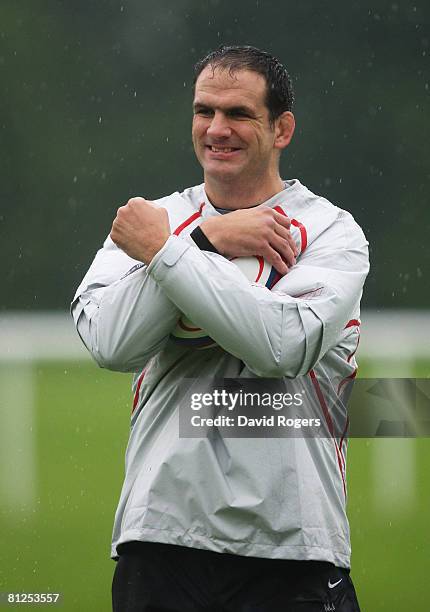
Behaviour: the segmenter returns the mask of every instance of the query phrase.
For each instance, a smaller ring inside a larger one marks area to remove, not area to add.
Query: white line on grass
[[[373,503],[375,510],[381,514],[392,516],[396,516],[413,511],[416,500],[416,443],[414,439],[399,439],[379,438],[372,441],[370,447],[372,454]],[[413,368],[411,363],[406,360],[392,361],[385,359],[372,364],[371,376],[377,378],[385,378],[388,385],[393,381],[393,393],[399,393],[399,385],[395,385],[395,379],[412,377]],[[402,402],[402,398],[398,396],[398,402]],[[403,404],[408,405],[406,397]]]
[[[37,475],[35,433],[34,402],[35,391],[33,366],[31,362],[11,363],[1,363],[0,368],[0,506],[5,510],[19,510],[25,513],[32,510],[34,505],[37,485],[36,481]]]

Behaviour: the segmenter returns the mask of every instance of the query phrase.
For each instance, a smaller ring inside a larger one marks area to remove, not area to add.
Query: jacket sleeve
[[[103,247],[97,254],[75,295],[71,308],[72,315],[78,332],[82,340],[98,364],[102,367],[119,371],[137,371],[143,368],[149,359],[163,347],[181,314],[159,285],[146,275],[146,266],[130,258],[113,243],[109,236]]]
[[[224,349],[241,360],[258,376],[271,377],[287,376],[292,378],[308,373],[327,351],[336,345],[346,324],[353,314],[358,312],[364,281],[369,269],[367,242],[361,230],[350,214],[340,210],[334,223],[322,232],[301,256],[292,270],[270,291],[264,287],[249,283],[235,265],[217,254],[200,251],[178,237],[172,236],[149,265],[147,271],[181,312],[200,327]]]

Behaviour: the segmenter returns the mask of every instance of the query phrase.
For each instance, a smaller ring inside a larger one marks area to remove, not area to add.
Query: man
[[[71,308],[79,334],[100,366],[134,373],[134,407],[126,459],[126,474],[114,524],[112,557],[118,560],[113,585],[114,611],[196,610],[232,611],[333,610],[347,612],[359,609],[349,575],[350,559],[349,531],[345,511],[345,443],[332,422],[347,422],[343,404],[332,410],[324,390],[340,390],[344,381],[354,377],[359,330],[359,302],[368,267],[367,242],[351,215],[310,192],[296,180],[283,181],[279,174],[279,157],[291,140],[294,130],[292,85],[286,70],[273,56],[252,47],[222,47],[196,64],[192,141],[204,174],[204,183],[152,203],[136,197],[119,209],[111,232],[78,290]],[[178,437],[178,388],[183,379],[274,377],[300,388],[310,381],[315,401],[333,437],[320,439],[224,438],[220,434],[203,438]],[[249,282],[229,259],[247,255],[264,256],[283,276],[273,290]],[[206,332],[217,346],[201,351],[177,342],[172,334],[182,314]]]

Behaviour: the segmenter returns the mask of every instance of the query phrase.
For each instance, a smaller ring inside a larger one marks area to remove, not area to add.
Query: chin
[[[226,164],[222,167],[219,163],[215,165],[210,163],[202,165],[204,170],[205,176],[218,180],[230,181],[236,179],[242,175],[243,175],[243,169],[239,167]]]
[[[206,179],[209,178],[213,180],[218,182],[231,183],[238,179],[240,177],[240,173],[236,172],[205,170],[204,173]]]

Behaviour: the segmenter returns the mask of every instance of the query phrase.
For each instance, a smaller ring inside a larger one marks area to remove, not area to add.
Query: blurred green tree
[[[233,5],[217,0],[146,3],[136,0],[121,3],[110,0],[68,2],[57,0],[3,0],[0,10],[0,61],[3,89],[1,100],[2,167],[0,222],[4,267],[0,309],[65,309],[94,254],[108,232],[117,207],[133,195],[155,198],[201,181],[201,172],[193,154],[190,138],[193,63],[219,43],[254,44],[281,58],[295,80],[297,129],[294,141],[282,158],[283,176],[298,178],[316,192],[352,212],[365,231],[371,244],[372,271],[366,286],[364,305],[376,307],[428,307],[430,299],[428,234],[430,219],[427,209],[430,176],[429,123],[429,41],[430,5],[423,2],[379,2],[377,8],[355,0],[346,6],[338,0],[325,7],[306,0],[287,7],[271,0],[265,2],[240,0]]]

